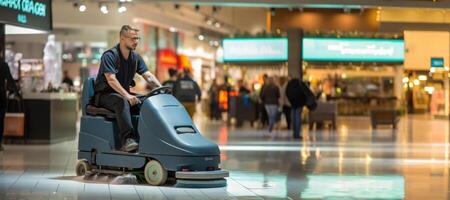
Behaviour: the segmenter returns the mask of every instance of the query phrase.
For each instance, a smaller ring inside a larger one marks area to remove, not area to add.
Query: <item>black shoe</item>
[[[125,143],[122,147],[121,150],[127,152],[129,152],[134,151],[138,149],[138,144],[134,139],[128,138]]]

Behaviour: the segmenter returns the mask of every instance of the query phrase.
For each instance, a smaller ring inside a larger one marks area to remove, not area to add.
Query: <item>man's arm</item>
[[[128,100],[132,106],[137,104],[138,102],[139,104],[139,100],[137,97],[130,94],[124,89],[116,78],[115,74],[111,73],[104,73],[105,76],[107,81],[108,85],[112,88],[117,92]]]
[[[160,87],[162,86],[160,82],[157,79],[151,72],[147,71],[143,73],[142,76],[147,83],[154,88],[156,87]]]

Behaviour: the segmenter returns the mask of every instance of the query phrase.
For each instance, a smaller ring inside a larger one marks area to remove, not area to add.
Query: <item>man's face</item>
[[[127,49],[131,50],[135,50],[137,46],[140,39],[138,36],[136,31],[130,30],[121,36],[121,43],[122,41],[125,45]]]

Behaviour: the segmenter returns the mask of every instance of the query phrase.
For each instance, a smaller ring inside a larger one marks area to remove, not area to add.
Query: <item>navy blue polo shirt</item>
[[[117,79],[123,88],[129,92],[129,89],[136,72],[141,75],[148,71],[147,67],[141,56],[131,50],[127,60],[125,59],[120,50],[118,45],[113,48],[116,48],[119,55],[119,66],[117,66],[117,60],[116,55],[114,55],[113,51],[109,50],[105,52],[102,56],[98,75],[97,76],[96,84],[103,83],[107,83],[106,78],[104,75],[106,73],[110,73],[115,74]]]

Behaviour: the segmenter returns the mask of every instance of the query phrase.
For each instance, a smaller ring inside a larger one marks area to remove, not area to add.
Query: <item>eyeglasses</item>
[[[141,37],[132,37],[126,36],[124,37],[129,38],[134,41],[140,41],[141,39]]]

